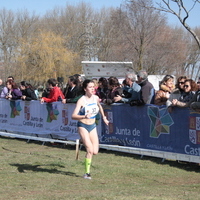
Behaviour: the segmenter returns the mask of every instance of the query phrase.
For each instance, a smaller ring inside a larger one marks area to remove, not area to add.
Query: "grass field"
[[[92,180],[86,180],[82,178],[84,171],[84,166],[83,162],[85,154],[84,148],[80,151],[79,160],[75,160],[75,146],[66,146],[60,145],[54,146],[50,144],[41,145],[41,142],[30,142],[28,143],[24,140],[20,140],[0,137],[0,199],[5,200],[17,199],[32,200],[60,200],[71,199],[84,200],[88,199],[101,200],[150,200],[196,200],[200,199],[200,166],[196,164],[172,161],[166,160],[163,164],[159,158],[144,157],[141,159],[139,155],[127,154],[104,150],[100,150],[99,154],[93,158],[92,169],[91,167]]]

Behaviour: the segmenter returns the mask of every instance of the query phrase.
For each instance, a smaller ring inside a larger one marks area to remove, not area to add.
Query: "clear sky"
[[[66,6],[67,3],[72,5],[76,5],[83,0],[80,0],[0,0],[0,9],[4,8],[9,9],[13,11],[22,11],[20,10],[26,9],[32,13],[33,10],[37,14],[43,15],[47,12],[45,11],[49,11],[53,9],[57,6],[58,7],[62,7]],[[96,9],[98,9],[104,7],[120,7],[120,4],[124,1],[122,0],[84,0],[82,1],[92,4],[90,5]],[[199,4],[195,6],[195,7],[191,12],[191,14],[190,19],[186,22],[192,27],[196,27],[196,26],[200,27],[200,4]],[[169,23],[170,24],[181,26],[179,21],[178,21],[176,17],[171,14],[168,15]],[[192,0],[184,0],[184,3],[186,3],[186,6],[191,6],[191,4]],[[160,0],[153,0],[158,2]]]

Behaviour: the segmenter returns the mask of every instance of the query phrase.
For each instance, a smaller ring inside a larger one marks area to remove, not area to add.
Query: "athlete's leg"
[[[81,137],[83,143],[86,149],[86,158],[87,158],[91,159],[93,154],[93,145],[90,138],[90,135],[87,130],[83,127],[78,127],[79,133]]]
[[[89,133],[91,144],[92,142],[93,154],[94,155],[96,155],[98,153],[99,149],[99,142],[97,132],[96,127]],[[90,174],[90,166],[91,168],[92,157],[91,159],[87,159],[86,157],[85,164],[86,173]]]
[[[93,150],[93,155],[94,155],[98,154],[99,148],[99,140],[97,132],[97,128],[96,127],[89,133],[91,144],[92,142]]]
[[[89,174],[90,174],[90,170],[91,164],[93,153],[93,145],[90,139],[90,136],[87,130],[83,127],[79,127],[78,130],[79,128],[79,133],[81,137],[83,143],[86,149],[85,165],[85,173],[84,178],[90,179],[91,178]]]

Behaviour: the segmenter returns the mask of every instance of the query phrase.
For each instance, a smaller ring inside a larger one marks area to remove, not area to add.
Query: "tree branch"
[[[197,3],[200,3],[200,0],[193,0],[193,4],[191,8],[189,9],[186,8],[183,2],[183,0],[161,0],[161,2],[156,2],[156,5],[159,7],[152,6],[150,7],[162,12],[170,13],[176,16],[181,23],[186,29],[193,37],[197,43],[200,51],[200,40],[197,35],[190,27],[186,22],[186,21],[189,17],[190,12],[191,12]],[[178,12],[175,11],[170,4],[170,3],[174,2],[178,7]],[[184,11],[184,17],[182,17],[182,11]],[[130,1],[133,2],[134,0]]]

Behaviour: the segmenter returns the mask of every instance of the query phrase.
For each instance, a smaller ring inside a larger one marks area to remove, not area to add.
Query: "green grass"
[[[75,146],[66,146],[60,145],[56,146],[48,145],[43,145],[39,142],[30,142],[28,143],[24,140],[20,140],[0,137],[0,199],[5,200],[13,199],[36,200],[60,200],[71,199],[84,200],[88,199],[101,200],[130,200],[134,199],[139,200],[192,200],[200,199],[200,169],[199,165],[192,163],[181,163],[174,161],[166,160],[163,164],[159,158],[144,157],[141,159],[139,155],[127,154],[104,150],[101,149],[99,154],[93,158],[93,162],[91,168],[92,180],[86,180],[82,178],[84,171],[84,158],[85,154],[84,147],[80,152],[78,161],[75,160]]]

